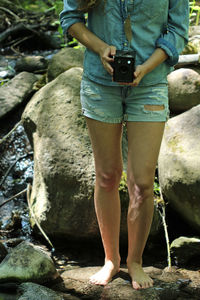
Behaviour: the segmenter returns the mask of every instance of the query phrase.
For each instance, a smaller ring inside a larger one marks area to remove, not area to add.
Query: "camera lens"
[[[122,74],[126,74],[128,71],[128,67],[124,65],[123,65],[119,68],[119,72]]]

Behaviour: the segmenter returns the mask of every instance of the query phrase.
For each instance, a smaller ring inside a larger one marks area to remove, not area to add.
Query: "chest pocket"
[[[141,13],[146,16],[152,19],[153,18],[160,15],[162,18],[162,14],[167,8],[168,10],[168,4],[169,0],[139,0],[141,1],[140,8],[140,13]]]

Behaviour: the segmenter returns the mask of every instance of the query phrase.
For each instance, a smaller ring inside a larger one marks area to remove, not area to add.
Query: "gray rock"
[[[197,49],[197,53],[200,53],[200,33],[199,35],[195,35],[190,38],[190,42],[193,47]]]
[[[89,239],[100,236],[94,208],[93,199],[93,194],[95,174],[92,150],[84,118],[81,113],[80,98],[80,82],[82,74],[82,68],[72,68],[63,73],[51,82],[37,92],[27,106],[22,117],[24,122],[24,126],[34,149],[34,177],[31,198],[32,208],[37,219],[46,233],[57,238]],[[128,201],[128,194],[127,189],[121,192],[122,198],[122,227],[121,232],[123,237],[127,237],[127,224],[126,220]],[[152,228],[158,233],[158,227],[153,225]],[[156,218],[156,224],[160,224],[158,218]],[[31,224],[34,226],[34,219]]]
[[[101,299],[114,300],[118,299],[125,300],[133,299],[138,300],[175,299],[184,299],[189,296],[190,299],[199,299],[197,298],[193,298],[192,294],[194,289],[192,287],[187,289],[187,293],[185,293],[183,287],[188,286],[191,279],[191,285],[193,284],[200,285],[200,278],[193,283],[193,277],[198,276],[198,272],[188,275],[186,269],[184,275],[178,270],[164,270],[152,267],[145,267],[144,270],[154,281],[154,286],[151,288],[135,291],[132,287],[130,278],[127,272],[127,268],[121,268],[120,271],[109,284],[104,287],[90,284],[89,281],[90,276],[92,275],[100,269],[99,267],[87,267],[83,268],[76,268],[76,269],[63,272],[61,276],[63,280],[63,282],[52,287],[57,290],[62,289],[63,292],[68,292],[72,291],[77,294],[79,294],[81,299],[90,299],[97,300]],[[196,293],[198,297],[198,292],[196,292]]]
[[[169,91],[169,103],[170,111],[173,113],[179,113],[184,112],[189,109],[199,104],[200,104],[200,75],[195,71],[191,69],[184,68],[180,68],[180,69],[174,71],[168,75]]]
[[[27,242],[21,242],[18,246],[11,250],[1,263],[0,266],[0,282],[20,282],[31,281],[41,283],[57,278],[59,276],[53,262],[47,253],[42,250],[38,247],[31,244]]]
[[[82,50],[78,49],[70,48],[71,47],[67,48],[64,48],[56,54],[53,57],[50,61],[49,63],[47,75],[48,81],[50,81],[54,79],[59,75],[65,71],[69,70],[70,68],[77,67],[83,67],[83,58],[84,54]]]
[[[171,251],[172,253],[179,265],[182,264],[186,264],[193,258],[200,257],[200,239],[196,238],[192,238],[181,236],[173,241],[170,246]]]
[[[190,26],[189,31],[189,37],[195,36],[196,35],[200,35],[200,26],[198,25],[196,26]]]
[[[36,81],[37,81],[37,77],[34,74],[26,72],[22,72],[16,76],[7,83],[0,87],[0,119],[5,116],[14,109],[21,104],[27,101],[27,100],[33,91],[33,86]]]
[[[18,300],[64,300],[63,295],[62,297],[59,293],[52,290],[48,288],[41,285],[29,282],[20,284],[18,289],[18,293],[19,297]]]
[[[42,71],[46,70],[48,65],[48,61],[42,56],[24,56],[19,59],[18,59],[15,67],[16,71],[20,72],[24,71],[31,72],[38,71]]]
[[[171,119],[167,122],[161,147],[158,163],[160,185],[164,199],[169,202],[172,207],[192,226],[200,232],[200,171],[199,173],[200,160],[200,104],[190,110]]]

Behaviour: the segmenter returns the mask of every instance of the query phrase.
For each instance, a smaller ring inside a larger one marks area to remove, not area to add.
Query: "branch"
[[[17,15],[10,10],[1,6],[0,5],[0,10],[2,10],[8,13],[14,17],[18,22],[20,19]]]
[[[12,198],[7,199],[6,201],[1,204],[0,203],[0,208],[15,198],[19,196],[27,191],[27,188],[25,189],[11,197]]]
[[[179,67],[181,67],[187,65],[196,65],[200,64],[200,54],[189,54],[187,55],[181,55],[179,56],[179,60],[176,66]]]
[[[41,227],[38,221],[37,220],[35,215],[32,209],[30,202],[30,200],[31,186],[32,185],[28,184],[27,191],[27,200],[30,213],[35,222],[35,223],[42,234],[47,241],[50,245],[52,248],[52,253],[55,249],[53,245],[48,237],[44,231]]]
[[[0,145],[11,135],[13,131],[16,131],[14,130],[24,122],[21,120],[20,120],[9,133],[0,140]]]
[[[40,25],[28,25],[21,23],[18,24],[16,26],[9,28],[2,33],[0,35],[0,43],[7,39],[10,35],[17,33],[24,30],[30,31],[34,31],[35,34],[37,32],[33,30],[36,29],[40,27]]]
[[[170,271],[171,267],[171,258],[170,245],[168,232],[167,227],[166,220],[165,203],[163,199],[162,200],[162,195],[161,193],[161,197],[160,201],[157,202],[157,205],[159,213],[162,219],[162,223],[164,228],[166,243],[167,249],[167,253],[168,259],[167,257],[168,264],[168,268]]]
[[[33,152],[29,152],[29,153],[22,156],[18,157],[15,161],[8,169],[2,180],[0,182],[0,188],[2,186],[5,180],[12,169],[18,161],[28,156],[33,154]]]

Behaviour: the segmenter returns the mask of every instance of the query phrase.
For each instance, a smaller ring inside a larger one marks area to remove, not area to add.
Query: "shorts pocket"
[[[101,95],[100,93],[98,84],[95,83],[88,79],[82,79],[81,84],[81,94],[86,96],[92,100],[101,100]]]

